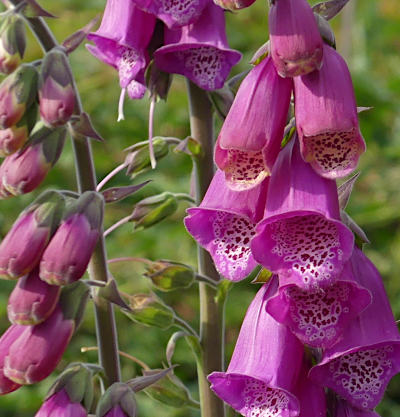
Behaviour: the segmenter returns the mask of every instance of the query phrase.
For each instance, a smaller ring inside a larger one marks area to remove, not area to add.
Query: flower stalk
[[[103,299],[95,299],[95,305],[96,327],[97,338],[99,347],[99,356],[100,364],[104,369],[107,381],[106,382],[107,386],[120,380],[120,367],[118,353],[118,346],[116,328],[113,308],[111,304]],[[75,135],[72,142],[75,159],[77,186],[80,193],[90,190],[96,190],[96,177],[91,145],[89,139],[85,137]],[[106,282],[108,278],[107,261],[105,243],[100,232],[100,237],[92,256],[89,266],[89,273],[92,279]],[[50,50],[58,45],[57,41],[45,22],[42,18],[27,18],[27,21],[34,34],[45,52]],[[73,83],[76,99],[75,111],[79,113],[82,111],[82,106],[78,92],[75,83]],[[14,6],[18,6],[22,0],[10,0]]]
[[[216,290],[205,283],[199,282],[200,308],[200,341],[203,351],[202,357],[198,359],[197,364],[200,398],[201,413],[202,417],[224,417],[224,406],[222,401],[211,392],[207,378],[207,374],[224,368],[223,352],[224,348],[224,303],[219,303],[216,298]],[[194,158],[194,175],[196,183],[196,204],[200,203],[214,175],[213,154],[214,139],[213,118],[212,108],[206,92],[198,87],[189,80],[187,86],[189,102],[191,134],[200,144],[202,148],[202,155]],[[210,277],[218,282],[220,278],[214,266],[212,259],[207,251],[198,246],[198,273]]]

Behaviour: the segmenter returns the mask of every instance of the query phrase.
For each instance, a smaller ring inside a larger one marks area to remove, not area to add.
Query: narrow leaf
[[[116,283],[114,279],[112,279],[107,282],[106,286],[97,289],[97,297],[100,297],[126,310],[131,311],[131,309],[128,304],[125,303],[120,294]]]
[[[40,17],[44,17],[55,18],[56,16],[50,13],[43,8],[38,4],[36,0],[26,0],[27,4],[23,12],[24,16],[29,17],[27,18]]]
[[[171,367],[160,371],[158,370],[146,371],[144,376],[137,377],[127,382],[127,383],[134,392],[137,392],[142,390],[155,383],[161,379],[169,373],[173,368]]]
[[[133,194],[152,181],[148,180],[140,184],[129,186],[115,187],[104,190],[102,193],[106,203],[112,203],[120,201]]]
[[[342,184],[338,189],[339,205],[340,209],[345,209],[347,205],[351,195],[353,188],[354,185],[359,176],[359,173],[356,173],[356,174]]]
[[[272,277],[273,273],[270,271],[264,268],[262,268],[257,275],[254,280],[251,281],[252,284],[262,284],[268,282],[271,277]]]
[[[176,153],[184,153],[192,157],[198,157],[202,155],[203,154],[203,150],[200,143],[195,139],[191,137],[187,137],[181,141],[174,149],[175,154]]]
[[[319,14],[325,18],[327,20],[329,20],[336,16],[348,2],[350,0],[331,0],[323,2],[317,4],[313,6],[313,11]]]
[[[360,112],[368,111],[373,109],[373,107],[357,107],[357,113],[362,113]]]
[[[70,125],[73,133],[87,137],[104,143],[104,139],[100,135],[95,129],[92,124],[90,117],[86,112],[82,112],[80,115],[74,116],[71,120]]]
[[[86,38],[86,37],[93,28],[97,23],[99,20],[99,16],[94,17],[89,23],[82,28],[77,31],[64,40],[62,44],[65,47],[68,54],[74,51]]]
[[[350,228],[361,241],[362,243],[366,243],[369,244],[370,242],[366,234],[360,226],[343,210],[341,210],[341,219],[344,224]]]
[[[268,56],[269,52],[269,41],[268,41],[262,45],[255,53],[251,59],[250,62],[250,64],[254,65],[258,65],[262,60]]]

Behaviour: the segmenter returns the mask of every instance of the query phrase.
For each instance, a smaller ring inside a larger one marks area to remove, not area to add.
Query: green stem
[[[118,347],[116,327],[114,313],[112,304],[102,299],[95,299],[96,330],[99,349],[100,364],[104,369],[107,380],[107,384],[111,384],[120,380],[120,368],[118,352]],[[91,144],[88,138],[80,136],[81,137],[73,137],[72,141],[74,154],[78,189],[81,193],[88,190],[96,190],[97,183],[92,153]],[[108,275],[107,262],[105,242],[101,232],[100,237],[91,259],[89,266],[89,273],[92,280],[108,282]],[[42,18],[28,18],[27,21],[38,41],[45,52],[58,45],[57,41],[47,25]],[[76,112],[79,113],[83,110],[80,99],[76,86],[75,87],[76,99]],[[20,0],[9,0],[16,6],[22,1]]]
[[[197,362],[201,410],[202,417],[224,417],[224,406],[222,401],[210,390],[207,375],[214,371],[221,371],[224,367],[224,305],[219,304],[216,300],[216,289],[200,281],[199,285],[200,303],[200,340],[203,351],[202,359]],[[202,146],[202,155],[195,159],[194,172],[196,183],[196,201],[198,205],[205,193],[214,174],[213,153],[214,140],[213,115],[211,104],[205,92],[188,80],[188,89],[190,116],[191,134]],[[198,274],[212,278],[217,283],[220,279],[208,252],[198,246]]]

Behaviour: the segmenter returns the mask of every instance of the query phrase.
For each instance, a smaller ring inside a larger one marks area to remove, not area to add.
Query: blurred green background
[[[363,1],[351,0],[343,13],[332,21],[337,38],[338,50],[346,57],[352,74],[359,106],[372,106],[373,110],[360,114],[360,124],[369,149],[360,162],[360,177],[356,184],[348,209],[349,213],[366,232],[371,241],[365,251],[382,273],[396,318],[400,320],[400,209],[400,113],[399,108],[400,86],[400,9],[397,0]],[[125,121],[117,123],[117,103],[120,92],[116,72],[94,59],[82,46],[70,56],[86,112],[91,114],[96,127],[105,139],[105,143],[93,143],[97,172],[99,180],[125,159],[124,148],[147,137],[148,100],[125,102]],[[173,217],[148,230],[132,233],[133,227],[129,224],[115,231],[107,240],[107,248],[110,258],[125,256],[141,256],[153,259],[171,259],[195,265],[196,253],[194,243],[184,229],[182,221],[187,205],[181,202],[179,210]],[[159,163],[156,171],[140,175],[134,182],[151,179],[151,183],[133,197],[107,207],[106,227],[130,213],[136,201],[146,196],[163,191],[189,192],[191,164],[188,157],[172,153]],[[266,2],[258,0],[253,6],[238,13],[227,14],[227,29],[231,47],[243,52],[243,59],[233,72],[235,74],[249,68],[248,61],[257,48],[266,41],[268,35]],[[160,367],[165,361],[165,346],[174,329],[164,331],[134,324],[117,311],[120,349],[139,358],[152,367]],[[75,188],[72,148],[68,143],[60,160],[38,191],[21,197],[0,202],[0,235],[4,236],[19,212],[41,191],[47,188]],[[184,79],[175,76],[168,101],[157,104],[155,119],[155,135],[183,138],[189,134],[187,103]],[[105,1],[89,0],[83,2],[79,0],[42,0],[40,4],[60,18],[48,21],[60,41],[85,24],[103,9]],[[0,398],[0,413],[2,417],[15,416],[22,417],[34,415],[56,374],[39,384],[22,388],[16,392]],[[226,348],[228,361],[233,349],[243,315],[257,288],[249,279],[232,287],[226,310]],[[71,361],[97,361],[96,352],[80,353],[81,346],[95,346],[93,311],[89,304],[84,322],[72,341],[57,371],[61,370]],[[137,263],[111,264],[111,270],[123,291],[130,293],[150,291],[149,282],[142,276],[143,266]],[[198,299],[194,285],[189,291],[163,294],[162,298],[175,309],[178,314],[196,327],[198,323]],[[138,396],[138,416],[187,417],[199,416],[198,411],[188,408],[175,409],[156,402],[140,392]],[[177,347],[173,362],[180,364],[175,373],[183,379],[196,398],[196,371],[190,352],[182,340]],[[400,415],[400,377],[395,377],[390,384],[384,400],[378,409],[382,417],[396,417]],[[0,331],[9,326],[6,316],[7,298],[15,283],[0,281]],[[131,378],[140,373],[140,368],[128,359],[122,358],[123,379]],[[27,60],[38,59],[40,50],[32,37],[27,52]],[[126,185],[132,183],[122,172],[109,185]]]

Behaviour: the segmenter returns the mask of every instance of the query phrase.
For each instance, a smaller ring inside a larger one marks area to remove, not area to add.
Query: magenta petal
[[[320,68],[323,52],[323,44],[315,18],[312,9],[306,0],[277,0],[272,3],[269,14],[269,22],[271,50],[271,55],[278,72],[283,77],[292,77],[308,73]]]
[[[87,417],[87,413],[86,410],[80,403],[72,402],[67,393],[63,388],[45,400],[45,401],[34,417]]]
[[[348,402],[339,398],[338,397],[337,401],[334,417],[380,417],[375,411],[369,410],[363,410],[356,408],[352,407]]]
[[[275,276],[270,282],[261,288],[252,302],[245,316],[231,361],[226,372],[214,372],[208,376],[213,391],[222,399],[244,416],[249,417],[257,415],[264,417],[270,416],[289,417],[299,416],[299,405],[295,396],[291,393],[295,387],[301,366],[303,354],[303,347],[294,335],[284,326],[276,322],[265,310],[265,305],[269,297],[276,291],[278,282]]]
[[[271,173],[272,168],[280,149],[289,106],[292,87],[292,81],[280,78],[273,65],[272,60],[268,57],[255,67],[251,71],[243,81],[237,93],[234,101],[220,132],[215,151],[215,160],[218,167],[224,171],[230,187],[237,190],[250,188],[256,185]]]
[[[179,27],[193,23],[198,19],[207,3],[207,0],[187,0],[183,1],[179,0],[133,0],[132,2],[139,8],[148,12],[156,16],[166,24],[170,29]]]
[[[360,156],[365,150],[365,143],[361,135],[359,127],[355,97],[350,73],[344,60],[332,47],[324,45],[324,64],[320,71],[316,71],[303,77],[294,78],[295,98],[295,113],[302,155],[305,161],[309,162],[318,174],[324,177],[333,179],[346,176],[356,168]]]
[[[225,32],[225,19],[223,10],[210,1],[199,19],[194,23],[175,30],[166,29],[164,37],[165,45],[154,52],[154,58],[157,65],[163,71],[183,75],[198,85],[201,89],[210,90],[222,88],[225,81],[231,69],[241,58],[241,54],[235,50],[229,49]]]
[[[334,181],[320,177],[301,157],[297,140],[292,140],[280,153],[274,166],[271,176],[264,217],[257,227],[257,235],[253,238],[251,246],[254,258],[265,267],[274,272],[289,277],[300,287],[326,287],[330,285],[341,271],[344,263],[348,260],[352,252],[354,240],[353,234],[344,224],[340,222],[337,189]]]
[[[328,288],[305,290],[297,286],[285,277],[281,278],[278,294],[271,298],[267,304],[267,311],[279,322],[288,326],[293,333],[304,343],[313,347],[326,348],[330,347],[338,341],[344,330],[371,302],[372,297],[369,291],[357,284],[354,279],[350,264],[347,262],[339,279]]]
[[[324,351],[322,361],[311,369],[310,377],[319,383],[332,389],[354,406],[362,408],[374,408],[382,398],[387,384],[394,375],[400,371],[400,336],[380,275],[372,263],[359,249],[355,247],[351,262],[355,279],[373,294],[372,302],[346,329],[341,340],[334,346]]]
[[[88,50],[104,62],[119,70],[120,84],[122,88],[127,87],[132,80],[136,77],[139,72],[145,68],[148,59],[146,49],[153,34],[155,23],[155,17],[135,7],[133,0],[108,0],[100,28],[95,32],[88,35],[88,39],[94,42],[96,46],[88,46]]]
[[[262,216],[268,184],[268,180],[248,191],[233,191],[228,187],[222,171],[217,171],[200,206],[188,209],[188,215],[185,219],[185,225],[188,231],[200,245],[210,252],[218,271],[226,278],[233,281],[237,281],[246,277],[257,265],[251,253],[250,246],[250,240],[254,236],[256,224]]]

